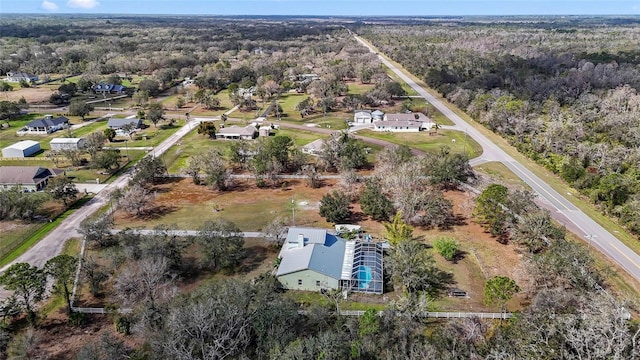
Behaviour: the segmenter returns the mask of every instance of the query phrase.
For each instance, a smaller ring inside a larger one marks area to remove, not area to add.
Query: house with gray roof
[[[9,71],[11,72],[7,72],[6,78],[4,80],[8,82],[19,82],[21,81],[32,82],[38,81],[38,76],[31,74],[26,73],[17,71]]]
[[[51,115],[45,115],[45,117],[41,119],[37,119],[30,122],[25,125],[25,128],[21,129],[20,134],[39,134],[44,135],[52,133],[59,130],[65,129],[70,126],[69,119],[63,116],[58,117],[54,117]]]
[[[129,126],[133,126],[133,129],[137,129],[141,128],[142,124],[142,120],[136,118],[128,119],[114,118],[110,118],[108,121],[107,126],[112,129],[115,130],[121,129],[127,125],[128,124],[132,124]]]
[[[291,227],[279,255],[280,263],[275,275],[285,288],[293,290],[319,291],[323,289],[340,289],[352,291],[381,294],[383,290],[382,248],[373,243],[365,243],[353,240],[347,241],[323,229],[300,227]]]
[[[310,155],[317,156],[320,154],[324,145],[325,141],[324,139],[317,139],[301,147],[302,152]]]
[[[52,169],[36,166],[0,166],[0,190],[6,190],[17,187],[25,191],[38,191],[43,189],[46,185],[49,178],[62,172],[62,170]]]
[[[415,121],[409,121],[400,120],[396,121],[380,121],[374,122],[374,131],[393,132],[418,132],[422,130],[423,123]]]
[[[216,136],[217,139],[242,139],[249,140],[254,139],[258,136],[258,131],[256,127],[252,125],[247,125],[249,126],[243,127],[233,126],[221,128],[217,131]]]
[[[433,121],[428,117],[425,114],[417,112],[413,113],[389,113],[384,115],[382,121],[413,121],[429,123],[433,123]]]

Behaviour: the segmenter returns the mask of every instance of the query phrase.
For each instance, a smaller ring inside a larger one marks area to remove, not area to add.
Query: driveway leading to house
[[[483,149],[483,154],[478,158],[472,160],[470,164],[475,165],[488,161],[497,161],[502,163],[530,186],[537,195],[542,206],[550,210],[555,219],[580,236],[619,265],[638,281],[640,281],[640,256],[632,250],[570,202],[565,196],[557,192],[541,178],[537,176],[499,147],[474,127],[469,124],[439,100],[429,93],[412,79],[381,55],[372,47],[355,34],[356,40],[372,52],[377,54],[378,58],[393,72],[455,124],[458,129],[464,129]]]

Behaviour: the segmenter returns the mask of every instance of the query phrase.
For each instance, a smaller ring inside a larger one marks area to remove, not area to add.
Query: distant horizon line
[[[50,16],[66,16],[70,15],[77,16],[90,16],[107,15],[130,16],[186,16],[205,17],[209,16],[220,17],[224,16],[243,17],[319,17],[317,18],[328,17],[361,18],[381,18],[385,17],[404,18],[432,18],[449,17],[453,18],[458,17],[636,17],[640,18],[640,14],[555,14],[460,14],[419,15],[356,15],[324,14],[320,15],[306,14],[191,14],[183,13],[179,14],[161,13],[89,13],[85,12],[79,13],[66,13],[58,12],[54,13],[38,12],[10,12],[6,13],[0,12],[0,15],[27,15]]]

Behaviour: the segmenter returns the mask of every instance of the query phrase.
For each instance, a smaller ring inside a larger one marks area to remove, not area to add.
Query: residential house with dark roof
[[[0,166],[0,190],[6,190],[17,187],[25,191],[38,191],[43,189],[46,185],[49,178],[63,172],[62,170],[56,169],[52,169],[36,166]]]
[[[128,88],[124,86],[116,84],[112,84],[98,83],[100,84],[96,84],[93,88],[94,92],[98,94],[124,94]]]
[[[70,126],[69,119],[63,116],[57,117],[54,118],[52,115],[45,115],[44,119],[37,119],[30,122],[21,130],[20,134],[40,134],[45,135],[60,130],[65,129]]]

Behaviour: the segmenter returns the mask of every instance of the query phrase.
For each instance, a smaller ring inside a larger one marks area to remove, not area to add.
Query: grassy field
[[[427,152],[432,152],[437,151],[443,146],[449,146],[451,153],[462,153],[466,150],[466,154],[471,158],[479,156],[482,152],[481,146],[469,137],[466,137],[466,146],[465,143],[465,134],[459,131],[447,130],[439,130],[438,135],[430,136],[426,132],[412,133],[404,133],[378,132],[370,130],[365,130],[357,132],[360,135],[383,140],[400,145],[406,145],[413,148]]]
[[[173,174],[182,173],[182,169],[186,168],[188,160],[191,156],[202,153],[214,148],[226,153],[229,146],[230,142],[225,140],[213,140],[204,135],[198,134],[196,130],[194,129],[173,146],[166,152],[162,156],[166,164],[167,164],[168,172]]]
[[[349,82],[347,83],[348,89],[347,93],[350,94],[363,94],[375,88],[375,84],[369,83],[370,84],[365,84],[358,82]]]

